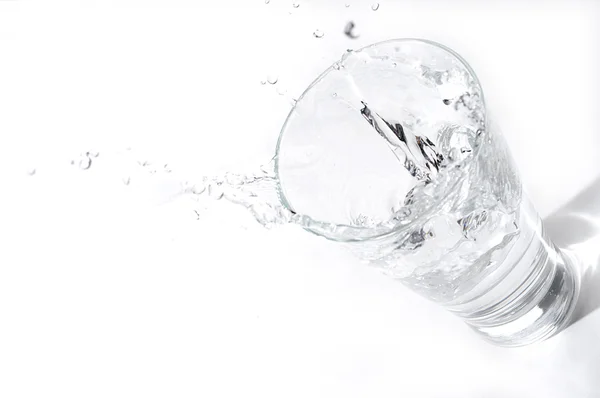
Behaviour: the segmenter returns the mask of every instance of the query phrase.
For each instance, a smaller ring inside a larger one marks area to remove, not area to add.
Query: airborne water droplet
[[[31,168],[27,170],[27,174],[30,176],[32,176],[36,174],[36,170],[35,168]]]
[[[86,170],[90,168],[92,163],[92,159],[86,154],[83,158],[79,160],[78,165],[78,167],[82,170]]]
[[[130,184],[130,177],[124,177],[122,180],[123,184],[127,186]]]
[[[277,83],[278,81],[278,77],[275,75],[268,75],[267,77],[267,81],[268,83],[273,85]]]
[[[350,6],[350,4],[346,3],[345,6],[347,8],[351,7]]]
[[[324,36],[324,32],[322,32],[322,31],[318,29],[313,32],[313,36],[316,38],[321,38]]]
[[[373,11],[377,11],[379,8],[379,3],[375,3],[373,4],[372,4],[371,8]]]
[[[293,8],[297,8],[301,5],[300,4],[296,2],[292,4]]]
[[[359,37],[360,36],[354,33],[355,24],[353,21],[349,21],[346,25],[344,29],[344,32],[346,36],[352,39],[355,39]]]
[[[282,96],[286,94],[287,92],[287,90],[286,89],[282,87],[278,87],[276,91],[277,93],[278,94]]]
[[[270,2],[270,0],[265,0],[265,2],[264,0],[265,4],[269,4]]]

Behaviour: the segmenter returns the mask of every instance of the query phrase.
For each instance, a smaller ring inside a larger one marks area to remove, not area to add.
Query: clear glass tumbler
[[[458,54],[439,44],[419,39],[399,39],[378,43],[346,54],[313,82],[298,100],[286,121],[279,139],[275,164],[280,200],[307,230],[332,240],[346,243],[353,252],[410,288],[459,316],[477,332],[496,344],[507,346],[523,345],[549,337],[567,325],[578,295],[579,280],[573,259],[556,248],[545,234],[540,218],[523,192],[517,171],[498,129],[490,120],[479,81],[470,67]]]

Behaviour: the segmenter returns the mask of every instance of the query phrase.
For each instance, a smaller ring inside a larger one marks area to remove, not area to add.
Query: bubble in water
[[[316,38],[321,38],[324,36],[324,32],[322,32],[322,31],[318,29],[313,32],[313,36]]]
[[[373,4],[372,4],[371,8],[373,11],[377,11],[379,8],[379,3],[375,3]]]
[[[297,2],[295,2],[292,4],[293,8],[297,8],[301,5]]]
[[[272,75],[272,74],[267,76],[267,81],[268,83],[273,85],[277,83],[278,81],[278,77],[276,75]]]

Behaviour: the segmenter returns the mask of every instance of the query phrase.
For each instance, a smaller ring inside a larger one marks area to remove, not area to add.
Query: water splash
[[[432,177],[439,172],[440,167],[444,159],[443,155],[437,151],[435,144],[427,137],[414,134],[409,128],[404,128],[400,122],[394,121],[389,121],[382,118],[377,112],[373,112],[363,100],[362,105],[361,114],[377,132],[381,136],[386,140],[395,155],[404,165],[411,175],[419,180],[431,181]]]

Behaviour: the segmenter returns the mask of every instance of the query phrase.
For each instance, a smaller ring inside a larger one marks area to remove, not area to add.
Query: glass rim
[[[355,242],[368,241],[381,238],[407,230],[416,222],[430,215],[444,204],[446,200],[442,199],[428,206],[424,212],[409,222],[404,224],[400,223],[384,231],[376,230],[372,227],[364,227],[312,219],[309,215],[305,215],[317,223],[350,229],[362,232],[360,238],[352,237],[347,239],[342,236],[327,235],[314,230],[307,226],[303,226],[305,230],[333,241],[344,242]],[[383,44],[413,42],[424,43],[441,49],[452,55],[463,65],[480,89],[480,94],[484,117],[484,133],[489,130],[489,123],[487,115],[487,108],[482,87],[478,77],[468,62],[456,52],[447,46],[431,40],[419,38],[395,38],[374,43],[351,51],[360,52]],[[286,129],[294,112],[296,105],[294,105],[288,114],[281,128],[277,141],[274,159],[274,167],[277,195],[283,207],[295,214],[296,213],[284,194],[279,177],[279,156],[280,146]],[[336,61],[314,79],[297,99],[296,104],[300,103],[303,98],[312,88],[326,77],[331,71],[335,70]],[[454,166],[465,166],[473,163],[478,158],[482,144],[475,147],[473,156],[458,163]],[[449,188],[451,192],[463,179],[457,179]],[[373,233],[368,233],[370,229]]]

